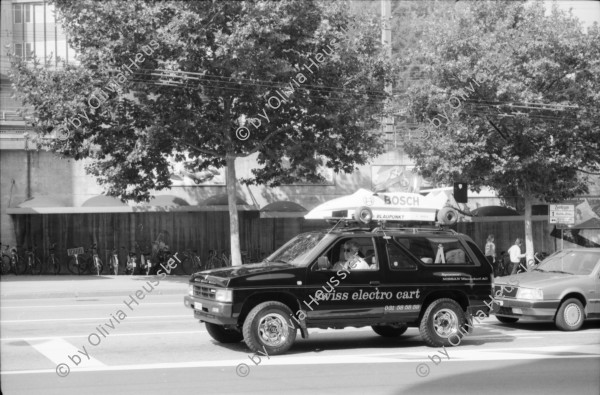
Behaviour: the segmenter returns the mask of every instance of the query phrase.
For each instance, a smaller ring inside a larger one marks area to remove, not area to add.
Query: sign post
[[[549,223],[553,224],[566,225],[574,225],[575,221],[575,205],[571,204],[550,204],[549,207]],[[564,226],[561,226],[561,250],[564,249],[564,237],[563,233],[564,229]]]

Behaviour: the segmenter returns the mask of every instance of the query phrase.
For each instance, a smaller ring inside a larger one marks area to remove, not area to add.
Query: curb
[[[87,277],[79,280],[77,276],[56,278],[47,276],[39,277],[4,277],[0,283],[1,290],[0,297],[3,300],[38,299],[51,298],[84,298],[118,296],[126,297],[134,293],[149,282],[155,281],[155,276],[147,277],[139,276],[131,277],[107,278],[96,279]],[[154,286],[154,294],[163,295],[186,295],[188,288],[188,276],[169,276],[159,284]]]

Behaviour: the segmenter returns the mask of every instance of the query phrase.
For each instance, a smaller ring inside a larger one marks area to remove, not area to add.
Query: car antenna
[[[336,227],[342,222],[343,218],[340,218],[336,224],[327,232],[326,236],[334,230],[335,230]]]

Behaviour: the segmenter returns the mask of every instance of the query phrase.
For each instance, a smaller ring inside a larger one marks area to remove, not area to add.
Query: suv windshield
[[[547,272],[554,272],[581,275],[589,275],[594,269],[600,259],[600,255],[598,252],[588,251],[567,251],[563,252],[558,252],[549,257],[538,266],[537,269]]]
[[[317,232],[313,233],[306,233],[298,235],[289,241],[265,259],[268,262],[281,262],[291,264],[295,266],[304,266],[309,262],[305,259],[318,244],[323,240],[326,235],[325,233]]]

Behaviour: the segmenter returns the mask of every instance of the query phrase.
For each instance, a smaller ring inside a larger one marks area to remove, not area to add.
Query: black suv
[[[189,294],[184,297],[185,306],[194,309],[194,317],[205,323],[208,333],[216,340],[223,343],[244,341],[251,350],[275,355],[284,353],[292,346],[299,328],[303,338],[308,338],[308,328],[337,328],[371,326],[376,333],[385,337],[401,336],[409,326],[418,327],[425,343],[434,347],[456,345],[465,332],[464,328],[476,312],[488,314],[489,310],[485,303],[492,291],[492,268],[476,244],[467,236],[438,228],[415,229],[411,228],[385,229],[339,228],[327,231],[299,234],[260,263],[205,271],[191,275]]]

